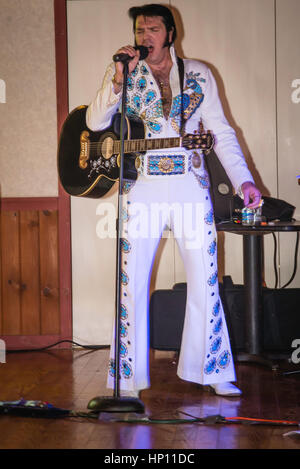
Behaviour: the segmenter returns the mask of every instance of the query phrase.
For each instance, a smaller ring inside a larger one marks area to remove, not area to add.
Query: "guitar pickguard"
[[[95,174],[93,173],[99,174],[103,171],[105,171],[109,177],[111,171],[117,167],[118,165],[118,156],[114,155],[107,159],[105,157],[101,156],[96,160],[94,160],[90,161],[90,171],[88,174],[88,178],[93,178],[91,177]]]
[[[95,139],[97,134],[94,134],[94,139],[91,140],[89,147],[89,169],[88,178],[90,179],[99,174],[105,174],[109,178],[115,179],[118,177],[118,173],[116,173],[116,170],[119,165],[118,162],[118,155],[114,153],[114,143],[117,137],[113,133],[108,131],[103,133],[99,140]]]

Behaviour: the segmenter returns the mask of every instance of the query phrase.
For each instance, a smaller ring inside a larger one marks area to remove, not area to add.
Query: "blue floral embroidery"
[[[141,68],[141,73],[144,75],[148,75],[149,73],[149,72],[145,65],[142,65]]]
[[[128,379],[132,377],[132,375],[133,375],[131,366],[129,365],[127,361],[123,360],[122,363],[122,370],[121,368],[122,376],[126,379]]]
[[[132,104],[133,106],[137,111],[139,113],[141,106],[142,99],[140,95],[134,95],[132,99]]]
[[[156,120],[162,117],[163,117],[163,111],[161,99],[158,99],[151,104],[145,107],[143,112],[140,115],[143,120],[144,120],[145,124],[151,132],[156,133],[156,134],[161,132],[162,130],[162,125]]]
[[[120,333],[121,337],[126,337],[128,336],[128,332],[127,327],[123,324],[121,324],[120,327]]]
[[[218,361],[218,366],[223,369],[227,367],[229,365],[231,357],[230,352],[227,350],[226,350],[219,356]]]
[[[125,357],[127,356],[128,352],[128,350],[126,346],[123,342],[120,342],[120,356],[124,358]]]
[[[127,105],[126,108],[126,114],[130,117],[137,117],[138,115],[137,111],[131,107]]]
[[[215,273],[211,275],[207,282],[209,286],[214,286],[216,283],[218,278],[218,274],[216,271]]]
[[[192,72],[186,73],[186,84],[184,90],[191,89],[195,92],[197,92],[199,95],[202,94],[202,89],[198,82],[200,81],[200,73],[195,73],[191,71]]]
[[[121,373],[124,378],[127,379],[131,378],[133,374],[132,371],[132,369],[130,365],[126,360],[122,360],[121,364],[120,362]],[[109,373],[113,378],[115,375],[115,369],[116,371],[115,360],[113,359],[111,359],[109,363]]]
[[[223,323],[222,318],[219,318],[213,329],[213,333],[216,335],[219,334],[222,328]]]
[[[209,179],[208,175],[201,175],[197,174],[193,169],[192,171],[196,178],[201,188],[206,189],[210,188],[209,187]]]
[[[213,224],[213,215],[214,217],[213,209],[211,209],[205,216],[205,223],[209,225]]]
[[[150,128],[152,132],[156,133],[160,133],[162,129],[161,123],[160,125],[158,122],[152,121],[147,121],[146,123]]]
[[[154,82],[151,78],[150,72],[145,63],[141,62],[136,67],[129,77],[128,84],[129,95],[131,98],[127,106],[127,114],[133,117],[137,115],[141,117],[145,124],[147,133],[158,134],[162,132],[163,127],[162,123],[159,119],[163,119],[163,109],[161,99],[157,99],[157,93]],[[185,118],[188,119],[194,114],[204,99],[201,83],[206,81],[200,77],[200,73],[190,72],[186,74],[185,86],[183,96],[183,107]],[[178,132],[180,127],[181,111],[181,94],[173,98],[170,113],[171,124],[172,128]],[[208,188],[208,180],[203,176],[199,181],[202,187]]]
[[[124,179],[123,184],[123,193],[128,194],[132,188],[135,184],[135,181],[125,181]]]
[[[215,370],[217,362],[215,358],[214,358],[210,360],[206,366],[205,365],[204,371],[206,374],[210,374]]]
[[[144,98],[144,105],[148,106],[151,103],[155,100],[156,96],[156,92],[153,90],[151,90],[147,92]]]
[[[217,244],[215,239],[213,242],[211,242],[208,248],[208,251],[207,251],[210,256],[213,256],[214,255],[216,251],[216,248]]]
[[[213,354],[217,353],[220,350],[222,342],[222,338],[220,337],[217,338],[213,341],[211,346],[210,348],[210,352]]]
[[[109,362],[109,373],[113,378],[115,375],[115,360],[113,359],[112,358]]]
[[[123,238],[121,240],[121,245],[123,252],[127,254],[128,253],[131,251],[131,245],[129,241]]]
[[[121,271],[121,282],[123,285],[127,285],[129,281],[129,278],[127,274],[125,273],[127,272]]]
[[[126,320],[128,316],[128,312],[126,307],[122,304],[121,303],[120,310],[120,315],[122,320]]]
[[[129,76],[127,82],[127,88],[128,90],[132,90],[134,86],[134,82],[131,76]]]
[[[213,308],[212,314],[214,315],[212,316],[216,316],[214,317],[218,316],[218,315],[220,311],[220,300],[218,300],[215,304]]]
[[[177,95],[172,101],[172,106],[170,112],[171,125],[173,129],[177,132],[179,132],[180,128],[181,120],[181,95]],[[188,107],[190,103],[190,98],[188,94],[184,93],[183,96],[183,111],[185,112]]]
[[[170,118],[174,118],[176,116],[181,115],[181,95],[177,95],[177,96],[173,98],[170,113]],[[190,101],[188,94],[183,93],[183,109],[186,109]]]
[[[124,207],[122,210],[122,221],[124,222],[128,222],[129,218],[129,215],[126,209]]]
[[[203,92],[201,87],[199,83],[200,79],[200,73],[190,72],[186,74],[186,81],[184,91],[193,91],[189,94],[185,93],[183,94],[188,96],[188,102],[185,102],[183,107],[184,109],[184,116],[187,121],[196,111],[202,102],[204,98]],[[186,100],[187,101],[187,98],[183,98]]]
[[[142,78],[138,79],[136,85],[139,91],[142,92],[146,89],[147,85],[147,81],[144,77],[140,77]]]
[[[135,77],[138,73],[139,71],[139,66],[138,64],[132,72],[131,71],[131,76]]]

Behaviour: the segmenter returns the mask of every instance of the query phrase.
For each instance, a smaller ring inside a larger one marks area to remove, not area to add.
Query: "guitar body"
[[[64,189],[69,195],[93,198],[100,198],[106,194],[113,186],[119,177],[119,170],[120,158],[114,147],[114,143],[119,141],[120,137],[120,130],[121,116],[119,113],[114,116],[112,120],[111,126],[103,131],[95,132],[90,131],[86,124],[86,114],[87,106],[81,106],[76,108],[70,113],[65,122],[61,132],[58,150],[58,170],[60,181]],[[125,140],[133,138],[136,139],[143,139],[145,134],[143,122],[139,119],[132,120],[126,117],[125,134]],[[136,154],[126,154],[124,157],[124,179],[136,180],[137,176],[135,165]]]
[[[87,128],[86,121],[86,114],[87,106],[81,106],[74,109],[67,118],[61,132],[58,150],[58,170],[60,182],[67,193],[74,196],[99,198],[105,195],[119,178],[120,158],[120,131],[121,117],[120,113],[115,114],[109,127],[102,131],[94,132]],[[137,180],[137,171],[135,165],[135,160],[138,153],[144,153],[149,150],[166,149],[181,147],[188,149],[198,148],[204,151],[208,151],[213,147],[214,139],[210,131],[185,135],[181,137],[175,137],[144,140],[145,130],[143,121],[139,117],[131,118],[125,117],[123,174],[124,180]],[[164,168],[164,172],[168,172],[168,168]]]

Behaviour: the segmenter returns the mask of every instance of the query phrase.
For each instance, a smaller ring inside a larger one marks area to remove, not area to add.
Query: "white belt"
[[[153,178],[171,176],[184,177],[193,167],[198,168],[203,165],[202,156],[197,152],[192,152],[190,155],[181,148],[173,150],[175,149],[165,151],[161,150],[148,152],[143,155],[139,155],[136,160],[136,165],[138,172],[148,178]]]

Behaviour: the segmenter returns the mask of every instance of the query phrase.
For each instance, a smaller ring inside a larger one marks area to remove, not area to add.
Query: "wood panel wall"
[[[1,209],[0,268],[0,336],[9,336],[60,335],[60,304],[59,271],[58,267],[59,257],[58,218],[57,198],[40,200],[8,199],[3,200]]]

